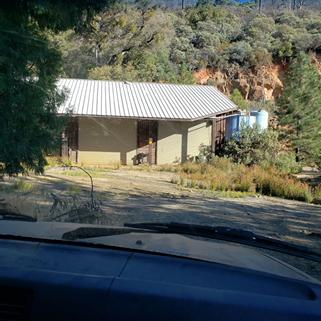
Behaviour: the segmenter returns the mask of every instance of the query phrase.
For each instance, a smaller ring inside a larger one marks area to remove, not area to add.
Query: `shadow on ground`
[[[38,220],[89,223],[121,226],[125,223],[150,222],[179,222],[201,224],[213,226],[225,226],[249,230],[265,236],[269,236],[309,247],[321,253],[321,207],[298,202],[265,197],[253,197],[241,199],[223,199],[205,196],[197,192],[183,191],[177,192],[175,185],[166,183],[169,187],[168,192],[163,192],[164,188],[157,192],[152,188],[148,188],[150,182],[127,189],[123,187],[127,184],[111,186],[110,181],[96,179],[96,185],[95,199],[99,201],[100,211],[90,211],[82,209],[79,215],[59,215],[64,212],[50,213],[53,202],[52,194],[64,199],[73,196],[71,191],[77,187],[77,206],[81,207],[90,200],[90,187],[89,182],[86,178],[62,177],[50,174],[42,177],[37,177],[38,190],[27,193],[0,193],[0,199],[5,199],[9,203],[15,203],[16,207],[20,208],[20,213],[36,216]],[[321,274],[321,268],[311,264],[308,269],[313,269],[313,274]]]

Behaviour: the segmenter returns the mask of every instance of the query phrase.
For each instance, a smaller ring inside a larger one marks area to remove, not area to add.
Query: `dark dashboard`
[[[219,320],[269,321],[274,320],[321,320],[321,287],[319,283],[300,280],[228,265],[159,254],[143,253],[133,250],[115,249],[90,246],[84,246],[55,242],[19,240],[4,238],[0,241],[0,320],[10,321],[17,320],[53,321],[74,320]]]

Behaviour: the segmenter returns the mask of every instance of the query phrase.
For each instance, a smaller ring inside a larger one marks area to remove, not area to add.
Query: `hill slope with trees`
[[[198,1],[196,5],[188,6],[183,9],[173,4],[145,1],[134,1],[134,3],[116,3],[111,8],[101,10],[94,18],[88,27],[79,33],[71,29],[50,37],[54,46],[60,49],[63,59],[62,77],[108,80],[181,83],[187,84],[196,83],[214,85],[245,109],[254,106],[259,109],[263,106],[278,117],[282,132],[293,149],[297,151],[298,159],[319,163],[321,146],[320,128],[321,114],[319,110],[320,80],[317,67],[320,73],[321,35],[321,11],[312,9],[320,2],[304,0],[278,0],[270,1],[263,0],[241,6],[235,1]],[[298,87],[299,81],[305,81],[302,87]]]
[[[137,5],[117,4],[111,9],[101,11],[94,19],[88,28],[79,34],[71,29],[51,38],[61,51],[63,56],[63,75],[67,77],[82,78],[189,83],[195,82],[194,74],[201,70],[208,69],[221,72],[231,81],[236,80],[232,87],[236,87],[242,75],[262,77],[267,67],[275,65],[286,66],[298,52],[321,52],[321,12],[309,10],[286,10],[261,14],[251,7],[238,5],[218,6],[207,4],[180,10],[148,5],[141,1]],[[215,77],[211,81],[215,83]]]

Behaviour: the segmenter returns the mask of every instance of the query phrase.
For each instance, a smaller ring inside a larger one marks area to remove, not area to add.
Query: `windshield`
[[[274,0],[152,1],[74,1],[70,4],[63,1],[12,1],[0,6],[0,221],[15,221],[67,223],[114,227],[137,223],[180,223],[242,230],[302,247],[321,255],[321,9],[319,0],[295,1]],[[278,258],[321,280],[321,263],[269,252],[273,257]],[[108,230],[88,230],[95,239],[114,234]],[[189,233],[181,229],[174,232],[184,235]],[[121,234],[129,231],[121,229],[116,234]],[[51,237],[42,232],[41,238]]]

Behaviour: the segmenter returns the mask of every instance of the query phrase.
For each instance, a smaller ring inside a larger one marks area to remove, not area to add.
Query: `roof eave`
[[[239,111],[239,108],[236,106],[237,107],[233,108],[227,110],[201,116],[193,118],[172,118],[152,117],[122,116],[102,115],[80,114],[72,114],[74,113],[68,114],[72,117],[80,117],[97,118],[118,119],[125,119],[130,120],[128,119],[137,120],[147,120],[168,121],[196,121],[214,118],[234,111]],[[58,115],[66,115],[66,113],[58,113]]]

